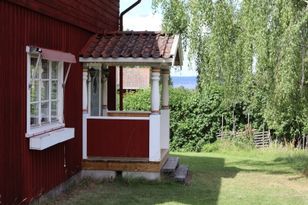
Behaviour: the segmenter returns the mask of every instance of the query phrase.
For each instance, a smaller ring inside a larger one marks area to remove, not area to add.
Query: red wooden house
[[[181,65],[182,61],[180,37],[151,32],[117,32],[119,25],[119,0],[94,0],[90,1],[74,0],[0,0],[0,7],[0,123],[0,204],[26,204],[30,202],[84,170],[102,170],[130,172],[159,173],[162,165],[167,158],[169,146],[169,123],[168,90],[169,68],[173,65]],[[116,112],[116,94],[115,67],[123,65],[134,66],[151,66],[152,106],[151,111],[143,112]],[[159,82],[162,75],[162,99],[160,99]]]

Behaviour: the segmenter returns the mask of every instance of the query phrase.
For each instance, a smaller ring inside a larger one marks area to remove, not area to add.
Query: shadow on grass
[[[308,155],[291,155],[291,156],[275,158],[277,159],[273,160],[277,163],[279,163],[288,166],[297,171],[302,173],[305,177],[308,177]]]
[[[234,178],[237,174],[241,170],[235,167],[225,167],[225,162],[224,158],[197,156],[180,156],[182,164],[187,164],[192,174],[192,181],[191,185],[184,185],[168,180],[163,180],[160,182],[151,182],[143,180],[131,179],[118,179],[113,182],[88,182],[75,188],[72,192],[63,197],[59,198],[54,204],[105,204],[123,204],[127,205],[134,204],[140,204],[144,205],[149,204],[201,204],[216,205],[220,194],[221,184],[223,178]]]
[[[239,167],[241,171],[250,172],[263,172],[269,174],[275,174],[279,175],[284,174],[288,174],[301,173],[306,177],[308,177],[308,155],[289,155],[291,156],[279,157],[274,159],[270,161],[254,160],[245,160],[237,161],[227,164]]]

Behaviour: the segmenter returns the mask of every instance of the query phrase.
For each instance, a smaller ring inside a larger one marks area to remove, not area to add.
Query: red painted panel
[[[119,4],[119,0],[91,0],[86,1],[82,0],[30,0],[8,0],[11,2],[27,8],[42,14],[71,24],[95,33],[101,33],[108,29],[106,28],[112,28],[112,30],[117,30],[118,28]]]
[[[63,182],[81,169],[82,143],[82,68],[79,63],[73,65],[65,89],[65,99],[64,114],[67,127],[75,127],[75,138],[67,142],[56,145],[43,151],[33,151],[29,150],[29,140],[25,138],[26,126],[26,45],[31,45],[73,53],[77,57],[81,49],[93,33],[84,30],[77,27],[35,12],[20,6],[4,1],[0,1],[0,104],[0,204],[25,204]],[[110,31],[118,26],[106,24],[105,29]],[[114,17],[114,22],[117,22],[117,17]]]
[[[148,158],[149,154],[149,120],[127,120],[93,119],[88,119],[87,126],[87,138],[88,156],[111,157],[133,157]]]

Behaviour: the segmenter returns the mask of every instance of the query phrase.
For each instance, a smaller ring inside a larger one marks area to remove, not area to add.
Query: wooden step
[[[160,170],[164,173],[169,174],[175,173],[176,170],[179,164],[179,157],[169,157],[166,162],[162,168],[162,170]]]
[[[186,165],[182,165],[178,166],[177,170],[176,168],[174,179],[179,182],[185,183],[188,175],[188,166]]]

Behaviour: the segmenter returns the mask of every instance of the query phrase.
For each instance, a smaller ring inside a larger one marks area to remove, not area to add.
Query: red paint
[[[114,31],[118,29],[119,0],[94,0],[90,1],[80,0],[30,0],[8,0],[8,1],[30,9],[36,12],[67,23],[95,33],[102,33],[105,31]],[[109,29],[112,28],[112,30]]]
[[[45,48],[58,50],[73,53],[77,58],[81,49],[93,33],[87,30],[87,26],[83,29],[80,28],[84,23],[78,27],[65,22],[57,20],[58,17],[52,18],[11,3],[7,1],[0,1],[0,93],[0,200],[1,204],[20,204],[27,203],[61,183],[76,173],[81,169],[82,143],[82,68],[80,63],[73,64],[66,86],[65,97],[65,122],[68,127],[75,127],[75,139],[54,146],[43,151],[29,151],[29,140],[25,138],[26,126],[26,54],[25,50],[27,45],[34,45]],[[108,14],[110,19],[114,19],[108,24],[98,26],[109,31],[117,30],[117,26],[118,12],[113,15]],[[106,11],[112,10],[119,11],[116,2],[112,8],[107,8],[103,7],[108,0],[100,1],[83,1],[90,5],[96,5],[98,9],[102,9]],[[70,15],[76,14],[69,14],[73,8],[61,12]],[[47,2],[55,3],[58,1],[39,1],[41,5]],[[31,1],[21,0],[17,2],[32,3],[37,1]],[[90,21],[93,19],[88,17],[84,20]],[[102,8],[98,7],[99,4]]]
[[[87,144],[88,148],[88,156],[105,157],[128,157],[149,158],[149,120],[124,120],[88,119],[87,126],[87,136],[88,140]]]
[[[73,54],[60,51],[53,50],[44,48],[40,48],[41,50],[42,58],[45,59],[52,61],[61,61],[69,63],[76,63],[76,58]]]

